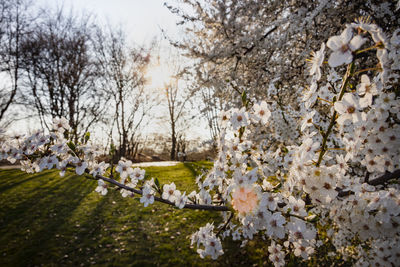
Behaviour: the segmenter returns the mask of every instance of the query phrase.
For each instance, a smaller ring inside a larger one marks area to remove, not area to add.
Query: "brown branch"
[[[397,170],[392,173],[388,172],[387,172],[383,175],[379,177],[372,180],[368,180],[367,178],[369,178],[369,173],[367,173],[366,178],[366,183],[369,183],[367,184],[375,186],[377,185],[381,185],[387,182],[392,179],[396,179],[400,178],[400,169]],[[338,197],[343,197],[348,196],[353,194],[355,193],[350,190],[348,191],[342,191],[344,190],[340,188],[336,188],[336,191],[338,191]]]
[[[374,186],[383,184],[392,179],[396,179],[400,178],[400,169],[397,170],[392,173],[388,172],[387,172],[383,175],[379,177],[369,181],[367,183]]]
[[[354,194],[354,192],[350,190],[348,191],[343,191],[343,189],[339,188],[334,189],[337,191],[338,191],[338,195],[337,196],[339,197],[343,197],[348,196]]]
[[[197,204],[185,204],[184,208],[189,209],[203,210],[224,211],[229,211],[229,208],[226,206],[203,205]],[[116,181],[116,180],[105,177],[100,175],[96,175],[95,179],[101,179],[117,186],[124,189],[140,195],[143,195],[142,191],[134,188],[129,187]],[[160,198],[161,197],[154,196],[154,200],[160,202],[173,206],[175,206],[175,203],[171,202],[171,201]]]
[[[321,150],[315,167],[319,167],[322,161],[324,155],[327,150],[326,144],[329,136],[333,128],[336,123],[336,119],[337,111],[333,109],[334,111],[332,115],[330,123],[326,131],[325,130],[325,135],[323,135],[323,141],[322,139]],[[336,101],[334,98],[333,103],[337,101],[341,101],[342,98],[346,90],[349,80],[352,75],[353,71],[354,62],[352,62],[347,66],[347,70],[343,79],[340,92]]]
[[[275,26],[271,29],[261,37],[258,41],[260,42],[262,41],[272,33],[279,27]],[[244,55],[245,55],[250,52],[255,48],[256,44],[253,44],[253,45],[247,48],[245,48],[245,50]]]
[[[392,179],[400,178],[400,169],[391,173],[387,172],[386,174],[379,177],[368,182],[368,184],[372,185],[376,185],[383,184],[388,181]],[[229,211],[229,208],[226,206],[203,205],[195,204],[185,204],[184,208],[189,209],[205,210],[222,211]],[[142,191],[140,190],[129,187],[114,180],[97,174],[96,179],[101,179],[117,186],[140,195],[143,195]],[[336,188],[336,191],[338,191],[338,197],[346,197],[355,193],[351,191],[344,191],[340,188]],[[154,196],[154,200],[173,206],[176,206],[173,202]],[[233,212],[225,225],[218,233],[219,234],[229,222],[232,218]],[[287,204],[283,202],[278,204],[279,207],[282,208]],[[291,217],[295,215],[289,214]]]
[[[217,238],[221,233],[223,231],[224,231],[231,220],[233,218],[234,214],[232,211],[228,220],[227,220],[223,227],[221,227],[221,228],[216,235]]]
[[[367,170],[367,172],[364,180],[367,184],[369,182],[370,174]]]

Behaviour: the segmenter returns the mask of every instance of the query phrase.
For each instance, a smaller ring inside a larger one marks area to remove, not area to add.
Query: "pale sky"
[[[66,9],[73,8],[73,10],[79,13],[81,10],[85,10],[96,15],[99,20],[104,22],[108,21],[113,25],[117,25],[122,24],[129,36],[129,38],[138,44],[144,44],[151,41],[154,36],[159,36],[161,32],[160,28],[166,30],[171,36],[177,36],[177,29],[176,25],[177,17],[173,14],[164,6],[164,2],[172,2],[167,0],[63,0],[36,0],[35,3],[42,7],[59,7],[63,4]]]

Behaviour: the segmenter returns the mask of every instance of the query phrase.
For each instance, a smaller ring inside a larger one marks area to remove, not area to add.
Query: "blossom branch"
[[[329,136],[336,122],[336,118],[337,112],[338,111],[334,110],[330,123],[323,137],[321,148],[316,166],[319,167],[322,161],[324,155],[327,150],[326,145]],[[348,65],[347,70],[345,74],[339,95],[337,100],[333,99],[333,103],[341,100],[346,90],[349,79],[351,77],[353,70],[354,63],[353,62]]]
[[[382,69],[378,67],[373,67],[375,68],[368,68],[355,72],[354,75],[357,75],[365,72],[372,71],[379,71]]]
[[[226,206],[205,205],[195,204],[185,204],[184,208],[190,209],[203,210],[224,211],[229,211],[229,208]],[[143,194],[142,190],[136,189],[125,185],[120,183],[113,179],[108,178],[101,175],[96,175],[95,178],[97,179],[101,179],[117,186],[124,189],[140,195],[144,195]],[[161,197],[154,196],[154,200],[160,202],[173,206],[176,204],[168,200],[160,198]]]

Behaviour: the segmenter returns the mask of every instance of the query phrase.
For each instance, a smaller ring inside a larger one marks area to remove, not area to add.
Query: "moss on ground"
[[[109,193],[104,197],[94,192],[97,182],[67,171],[66,177],[60,177],[56,171],[47,171],[36,174],[26,174],[17,170],[0,170],[0,266],[85,266],[89,265],[110,266],[248,266],[265,264],[267,255],[250,244],[247,250],[240,249],[240,242],[224,241],[225,254],[216,261],[209,259],[200,259],[195,248],[190,248],[190,235],[211,220],[217,225],[222,221],[217,212],[182,210],[160,203],[156,203],[145,208],[136,198],[122,198],[117,188],[110,188]],[[196,163],[181,163],[175,166],[165,167],[145,167],[147,177],[157,177],[161,184],[174,182],[180,190],[189,193],[196,188],[194,181],[196,176],[204,169],[213,167],[211,162],[198,162]]]

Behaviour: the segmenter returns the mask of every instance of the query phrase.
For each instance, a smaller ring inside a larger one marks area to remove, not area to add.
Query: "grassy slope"
[[[215,212],[184,210],[180,210],[161,203],[156,203],[146,208],[136,199],[121,197],[118,191],[111,189],[105,198],[94,192],[97,182],[69,173],[62,179],[55,170],[31,175],[15,170],[1,170],[0,178],[0,266],[51,265],[55,266],[64,265],[85,266],[90,264],[119,266],[134,265],[146,266],[151,265],[166,265],[183,266],[242,265],[262,264],[267,256],[254,248],[243,254],[237,242],[224,242],[225,254],[216,261],[200,259],[194,249],[190,247],[189,236],[208,221],[215,221],[217,226],[221,219]],[[189,193],[195,188],[194,182],[196,171],[205,164],[181,164],[171,167],[146,167],[147,176],[158,178],[162,184],[174,181],[178,188]]]

